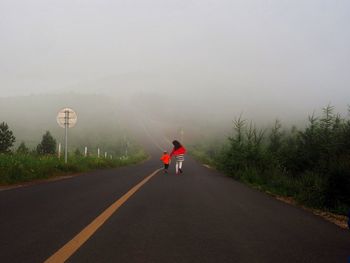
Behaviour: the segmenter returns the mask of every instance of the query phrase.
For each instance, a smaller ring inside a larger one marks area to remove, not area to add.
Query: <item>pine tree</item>
[[[0,125],[0,153],[6,153],[10,152],[10,149],[13,145],[16,139],[11,130],[9,130],[7,123],[3,122]]]
[[[43,135],[41,143],[37,146],[37,152],[40,154],[55,154],[56,150],[56,140],[54,139],[49,131],[48,131]]]
[[[20,154],[27,154],[29,153],[29,149],[24,142],[22,142],[17,149],[17,153]]]

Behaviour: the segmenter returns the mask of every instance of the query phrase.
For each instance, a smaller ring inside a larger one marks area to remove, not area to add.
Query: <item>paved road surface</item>
[[[185,173],[181,176],[158,174],[149,181],[109,218],[103,225],[67,262],[159,262],[164,263],[201,262],[294,262],[346,262],[350,256],[350,231],[343,230],[309,213],[278,201],[264,194],[249,188],[215,171],[205,168],[189,158],[185,163]],[[68,179],[15,189],[0,192],[0,262],[43,262],[70,240],[109,206],[144,178],[160,166],[156,157],[140,165],[94,172]]]

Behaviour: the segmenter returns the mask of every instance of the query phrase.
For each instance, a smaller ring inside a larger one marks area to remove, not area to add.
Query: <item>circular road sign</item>
[[[57,123],[63,128],[67,127],[66,126],[66,124],[68,128],[71,128],[75,126],[77,122],[77,115],[75,111],[69,108],[65,108],[60,110],[57,116]]]

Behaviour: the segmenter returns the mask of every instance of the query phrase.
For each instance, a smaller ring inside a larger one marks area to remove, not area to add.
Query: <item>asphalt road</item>
[[[350,255],[350,231],[341,229],[330,223],[301,209],[285,204],[235,181],[188,158],[184,165],[185,174],[177,177],[173,171],[169,175],[157,174],[119,208],[92,237],[69,258],[68,262],[170,262],[220,262],[347,262]],[[92,172],[72,178],[14,189],[0,192],[0,262],[43,262],[70,240],[108,207],[144,178],[161,166],[156,157],[144,163],[130,167]]]

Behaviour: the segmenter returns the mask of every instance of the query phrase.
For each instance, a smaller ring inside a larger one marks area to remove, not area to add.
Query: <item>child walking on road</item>
[[[164,151],[162,157],[159,159],[163,162],[164,166],[164,173],[168,174],[166,173],[168,173],[168,169],[171,157],[170,156],[167,152],[168,151]]]
[[[184,160],[184,156],[186,152],[186,149],[176,140],[175,140],[171,143],[173,143],[174,147],[170,155],[170,157],[175,156],[176,162],[176,174],[183,173],[182,167]]]

